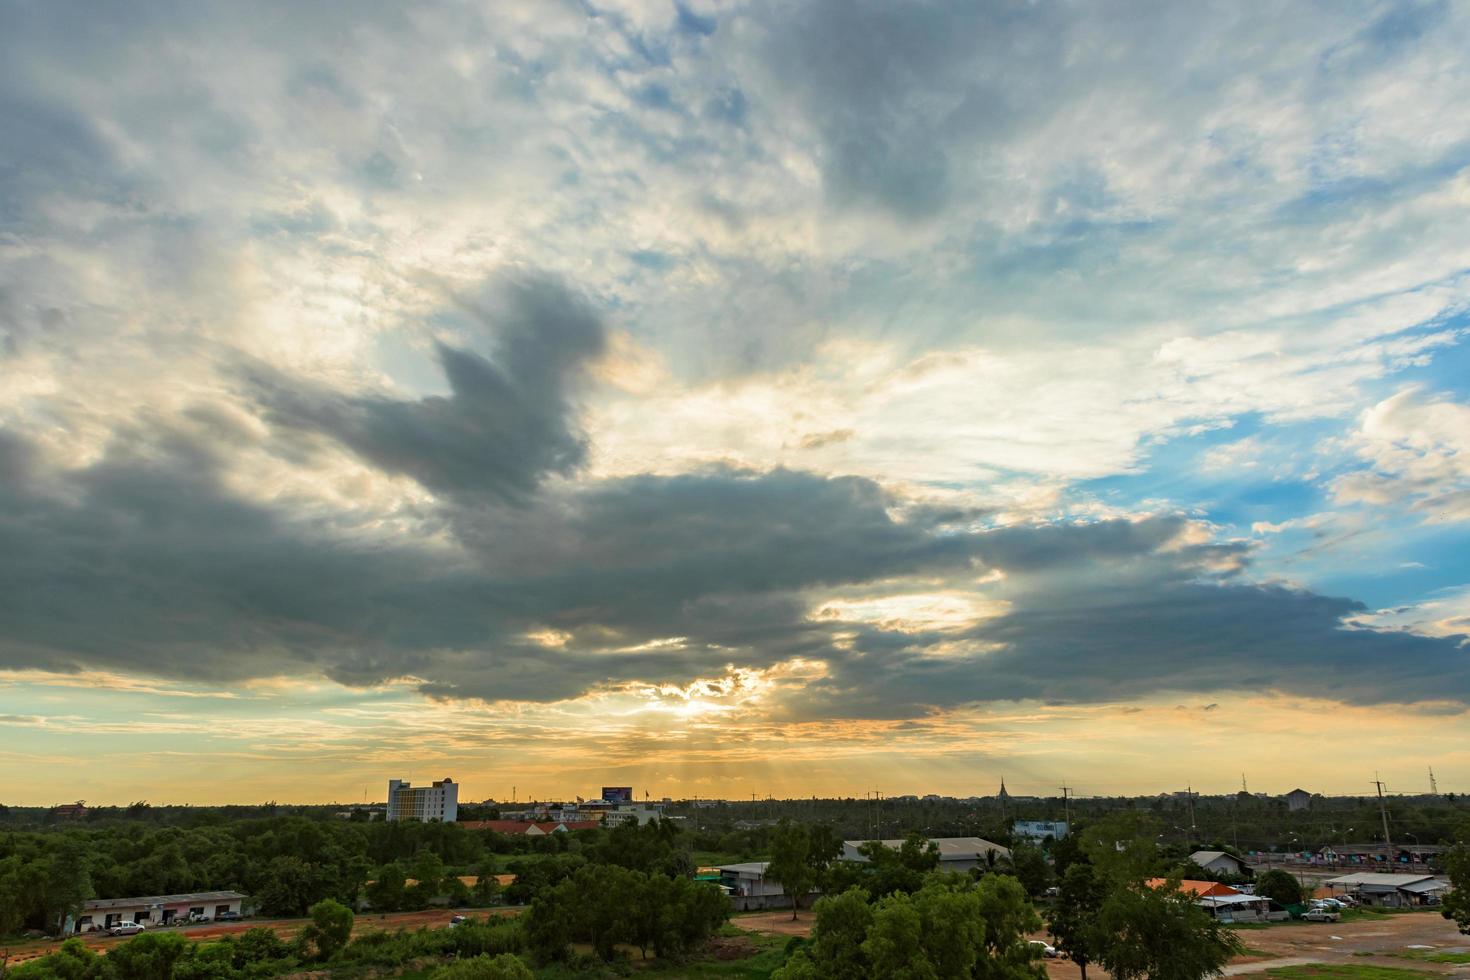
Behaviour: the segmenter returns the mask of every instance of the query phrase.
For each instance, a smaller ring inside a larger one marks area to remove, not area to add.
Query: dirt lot
[[[1247,975],[1278,966],[1345,962],[1391,966],[1470,978],[1470,964],[1438,964],[1412,959],[1413,947],[1433,947],[1418,952],[1470,952],[1470,937],[1458,933],[1454,924],[1434,912],[1377,915],[1342,923],[1302,923],[1241,930],[1238,934],[1251,953],[1232,962],[1226,975]],[[742,929],[774,935],[809,935],[815,916],[805,909],[793,923],[789,910],[738,915],[731,921]],[[1070,961],[1063,959],[1046,962],[1050,977],[1076,980],[1080,972]],[[1089,967],[1089,979],[1105,980],[1107,974],[1098,967]]]
[[[434,909],[424,911],[381,914],[364,913],[357,917],[354,926],[354,934],[375,929],[414,929],[424,926],[434,927],[446,925],[453,915],[462,913],[478,917],[486,914],[487,910],[462,910]],[[282,937],[294,936],[308,920],[297,918],[284,919],[248,919],[226,924],[203,924],[158,930],[178,933],[196,941],[207,940],[238,933],[254,927],[266,927]],[[10,965],[46,955],[59,947],[60,941],[39,939],[3,947],[10,952]],[[127,937],[111,937],[99,932],[80,936],[88,947],[100,951],[127,940]],[[499,910],[497,914],[515,915],[519,909]]]

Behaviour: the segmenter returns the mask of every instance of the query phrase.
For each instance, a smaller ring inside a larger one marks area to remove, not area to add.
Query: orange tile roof
[[[1185,879],[1179,882],[1179,891],[1199,897],[1218,896],[1240,894],[1237,890],[1218,882]],[[1145,883],[1150,887],[1156,889],[1165,885],[1168,879],[1160,878],[1152,878]]]

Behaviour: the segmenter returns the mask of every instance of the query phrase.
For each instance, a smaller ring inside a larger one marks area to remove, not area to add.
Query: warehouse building
[[[65,931],[80,933],[105,930],[122,922],[136,922],[148,927],[171,924],[179,920],[206,917],[212,920],[224,913],[240,914],[245,896],[234,891],[216,891],[145,897],[90,900],[84,903],[81,913]]]

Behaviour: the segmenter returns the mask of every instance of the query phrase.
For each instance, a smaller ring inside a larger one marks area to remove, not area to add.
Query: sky
[[[463,800],[589,796],[608,783],[671,798],[944,793],[1123,794],[1182,790],[1367,793],[1377,772],[1394,792],[1470,791],[1470,104],[1470,7],[1445,0],[1173,3],[616,0],[326,4],[13,0],[0,8],[0,803],[381,801],[387,778],[457,779]]]

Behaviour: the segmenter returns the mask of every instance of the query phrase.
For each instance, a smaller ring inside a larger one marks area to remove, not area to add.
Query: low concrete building
[[[106,929],[121,922],[137,922],[149,927],[168,924],[194,916],[207,916],[212,919],[225,912],[240,913],[245,896],[232,890],[145,897],[91,900],[84,903],[81,913],[65,931],[81,933]]]
[[[1241,875],[1249,874],[1250,870],[1244,861],[1227,852],[1221,851],[1210,851],[1200,850],[1191,854],[1190,859],[1193,863],[1207,871],[1218,874]]]
[[[1447,879],[1436,875],[1369,872],[1360,872],[1326,880],[1323,884],[1335,893],[1352,895],[1365,905],[1392,908],[1405,908],[1437,904],[1450,886]]]
[[[734,911],[746,911],[790,907],[790,898],[785,895],[783,886],[766,878],[765,873],[770,862],[748,862],[719,866],[715,869],[719,872],[719,883],[729,896]],[[814,892],[802,897],[802,905],[808,904]]]
[[[990,867],[992,862],[1011,858],[1010,849],[978,837],[936,838],[929,840],[938,847],[941,871],[963,872],[975,867]],[[860,850],[868,841],[851,840],[843,842],[843,860],[866,863],[870,860]],[[902,839],[889,839],[878,842],[886,847],[897,850],[906,842]]]

